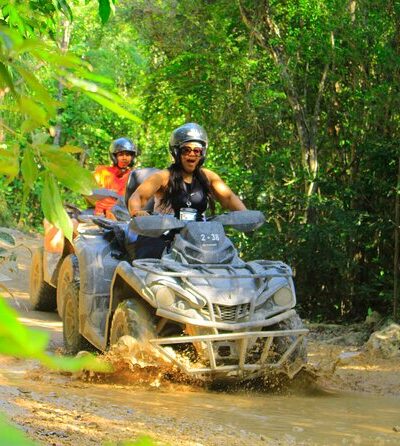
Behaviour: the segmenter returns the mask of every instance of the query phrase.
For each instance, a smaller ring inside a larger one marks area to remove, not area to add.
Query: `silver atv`
[[[69,254],[74,253],[74,243],[69,241],[64,235],[62,231],[44,219],[44,233],[43,244],[33,250],[30,272],[30,302],[33,309],[41,311],[52,311],[57,310],[61,318],[62,316],[62,290],[64,286],[70,282],[74,267],[71,261]],[[108,197],[118,199],[122,198],[114,191],[107,189],[95,189],[90,196],[85,197],[90,207],[83,211],[71,204],[66,204],[65,208],[68,214],[76,223],[78,231],[84,227],[89,226],[93,226],[91,219],[93,215],[95,202],[100,199]],[[117,210],[121,214],[119,206],[115,206]],[[128,213],[126,218],[130,218]]]
[[[100,226],[97,231],[82,232],[75,240],[74,273],[70,284],[63,289],[63,302],[64,344],[68,352],[75,353],[91,344],[101,351],[106,350],[124,336],[132,337],[136,346],[135,355],[145,358],[152,356],[173,364],[189,375],[206,376],[212,379],[251,379],[272,371],[285,372],[292,378],[306,363],[306,338],[307,332],[295,310],[296,296],[290,267],[279,261],[260,260],[245,262],[239,258],[237,251],[225,233],[224,227],[228,226],[243,232],[256,230],[265,220],[259,211],[237,211],[215,217],[210,221],[199,222],[179,220],[169,214],[134,218],[128,223],[96,221]],[[166,233],[175,234],[169,247],[159,259],[128,259],[119,245],[106,236],[111,229],[134,241],[135,233],[149,237],[159,237]]]
[[[67,286],[76,279],[76,272],[78,268],[75,252],[75,238],[70,242],[65,236],[62,231],[44,220],[44,237],[42,245],[34,249],[30,269],[30,302],[33,309],[41,311],[53,311],[57,309],[61,319],[64,305],[63,297]],[[126,205],[129,196],[121,197],[113,190],[101,188],[92,191],[92,195],[84,196],[89,209],[81,210],[70,204],[65,205],[65,209],[76,225],[74,233],[86,233],[91,232],[98,233],[98,228],[92,221],[95,204],[98,200],[105,198],[115,198],[117,201],[112,211],[118,221],[129,221],[129,215]],[[142,168],[132,172],[128,181],[128,188],[134,188],[157,170],[153,168]],[[150,210],[153,203],[149,203]]]

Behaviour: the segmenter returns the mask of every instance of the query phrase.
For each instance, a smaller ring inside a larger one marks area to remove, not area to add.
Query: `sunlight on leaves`
[[[21,172],[25,181],[26,188],[32,188],[32,187],[38,176],[39,172],[38,168],[33,155],[32,149],[29,147],[27,147],[24,152],[24,153],[21,165]]]
[[[42,331],[29,329],[20,323],[16,311],[9,307],[4,298],[0,296],[0,354],[22,358],[39,360],[45,366],[52,369],[73,372],[88,370],[106,373],[112,371],[112,366],[108,363],[90,354],[75,358],[59,356],[56,356],[46,352],[49,340],[49,333]]]
[[[34,446],[38,444],[26,437],[22,430],[16,428],[9,423],[7,421],[4,416],[0,415],[0,444],[10,446]]]
[[[57,183],[53,175],[48,172],[44,173],[44,185],[41,198],[41,203],[44,215],[47,220],[52,223],[58,228],[61,229],[67,239],[72,240],[73,225],[67,213],[63,207],[63,205]]]

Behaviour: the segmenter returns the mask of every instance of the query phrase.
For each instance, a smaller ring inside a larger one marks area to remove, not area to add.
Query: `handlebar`
[[[168,214],[161,215],[153,215],[137,217],[133,217],[129,224],[129,228],[138,234],[151,237],[159,237],[167,231],[175,230],[179,230],[183,228],[188,224],[201,224],[204,222],[199,222],[180,220],[173,216]],[[212,217],[212,222],[216,222],[221,224],[224,226],[229,226],[241,232],[249,232],[258,229],[265,221],[264,215],[259,211],[247,210],[245,211],[234,211],[216,216]]]

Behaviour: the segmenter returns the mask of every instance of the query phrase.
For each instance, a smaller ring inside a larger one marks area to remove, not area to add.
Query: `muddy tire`
[[[280,330],[286,330],[303,329],[304,327],[303,322],[297,314],[292,317],[278,323],[273,329]],[[284,337],[276,337],[274,341],[274,350],[276,353],[283,354],[290,346],[296,338],[296,336],[286,336]],[[305,338],[303,339],[289,357],[291,361],[298,359],[304,362],[308,361],[307,360],[307,342]]]
[[[79,276],[78,259],[73,253],[65,257],[61,265],[58,276],[57,285],[56,295],[57,309],[59,315],[62,320],[63,317],[63,312],[65,296],[67,287],[73,282],[78,283],[79,281]]]
[[[79,283],[75,282],[71,282],[66,288],[64,293],[63,320],[63,332],[64,348],[67,354],[73,355],[82,350],[87,350],[91,349],[91,345],[89,343],[79,332]]]
[[[30,282],[29,286],[30,294],[30,302],[34,310],[43,311],[54,311],[56,307],[56,289],[44,281],[43,258],[43,247],[40,247],[33,252],[30,274]]]
[[[126,300],[119,304],[113,315],[110,332],[110,345],[116,344],[122,336],[129,336],[131,337],[140,344],[143,344],[144,348],[148,340],[155,337],[155,325],[151,315],[144,305],[140,301],[132,300]]]

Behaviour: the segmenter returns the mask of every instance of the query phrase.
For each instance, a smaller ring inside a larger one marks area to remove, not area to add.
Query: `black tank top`
[[[183,182],[183,189],[173,201],[173,208],[175,215],[175,217],[179,218],[179,213],[181,208],[191,208],[197,210],[197,219],[202,220],[202,214],[206,211],[208,202],[207,195],[199,181],[193,178],[192,183]]]

